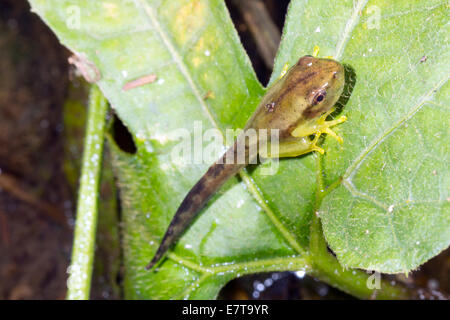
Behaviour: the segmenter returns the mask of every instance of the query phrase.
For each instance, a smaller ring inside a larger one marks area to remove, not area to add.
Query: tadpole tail
[[[169,226],[155,255],[146,268],[148,270],[154,267],[161,259],[170,248],[178,239],[209,200],[228,179],[240,171],[249,162],[247,149],[246,152],[245,163],[239,165],[235,159],[236,149],[236,142],[233,147],[227,150],[221,159],[212,165],[202,177],[187,194],[177,210]],[[232,158],[234,160],[227,164],[227,159]]]

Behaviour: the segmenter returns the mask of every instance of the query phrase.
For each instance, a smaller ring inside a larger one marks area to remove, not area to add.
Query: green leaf
[[[328,244],[343,265],[388,273],[409,272],[450,245],[449,176],[447,166],[449,162],[448,129],[450,124],[448,78],[450,73],[448,40],[449,26],[447,17],[448,3],[444,1],[406,1],[342,1],[330,11],[324,5],[313,6],[305,1],[293,1],[284,37],[277,59],[275,69],[280,71],[285,61],[294,62],[298,55],[306,54],[314,45],[318,45],[322,56],[332,56],[353,69],[356,79],[350,98],[343,111],[350,119],[337,129],[344,139],[342,148],[330,138],[324,143],[327,151],[323,165],[325,186],[339,186],[324,198],[319,212]]]
[[[362,9],[362,13],[348,37],[348,41],[342,51],[342,61],[351,65],[356,74],[356,84],[344,112],[351,120],[341,127],[345,143],[343,149],[329,147],[324,163],[327,185],[342,177],[342,184],[323,200],[320,214],[327,241],[343,265],[389,273],[406,272],[416,268],[450,245],[449,179],[448,165],[449,161],[449,119],[448,78],[450,73],[448,40],[449,28],[447,16],[448,4],[443,1],[396,1],[395,4],[382,1],[370,1]],[[380,13],[379,28],[366,28],[377,9]]]
[[[63,43],[95,65],[101,75],[98,84],[120,118],[133,135],[138,150],[135,155],[123,153],[110,138],[115,170],[118,174],[124,224],[125,291],[127,298],[214,298],[227,281],[242,274],[262,271],[303,269],[346,291],[367,298],[372,292],[364,286],[364,273],[337,269],[310,246],[310,226],[317,210],[322,219],[327,241],[342,263],[348,266],[367,268],[388,272],[411,270],[446,247],[450,240],[448,213],[443,206],[447,203],[448,175],[446,168],[447,117],[435,114],[444,111],[449,94],[445,87],[448,71],[444,2],[397,1],[393,4],[380,1],[313,1],[292,1],[272,79],[278,75],[284,62],[294,63],[301,55],[311,54],[314,46],[320,46],[320,56],[332,55],[353,69],[356,77],[350,98],[342,110],[350,119],[335,129],[344,139],[343,147],[325,138],[326,155],[322,158],[312,154],[296,159],[280,160],[277,175],[263,175],[261,171],[270,164],[248,168],[222,188],[180,240],[156,273],[145,271],[144,267],[154,253],[179,203],[210,163],[188,164],[175,160],[171,155],[174,146],[180,143],[179,129],[183,128],[193,137],[199,123],[205,129],[215,128],[225,135],[227,129],[242,128],[264,93],[243,50],[223,2],[219,0],[123,1],[79,1],[31,0],[33,8],[57,34]],[[156,74],[157,81],[125,92],[123,84],[149,74]],[[435,206],[428,204],[426,212],[414,203],[401,206],[403,191],[410,186],[415,200],[420,199],[423,206],[437,199]],[[374,5],[380,9],[380,29],[372,29],[371,12],[366,11]],[[405,173],[410,166],[417,170],[412,184]],[[403,235],[400,247],[388,231]],[[384,285],[386,296],[397,294]],[[410,251],[407,243],[421,243]],[[321,228],[312,228],[313,239]],[[418,62],[423,55],[429,56],[426,62]],[[431,167],[431,176],[425,174]]]

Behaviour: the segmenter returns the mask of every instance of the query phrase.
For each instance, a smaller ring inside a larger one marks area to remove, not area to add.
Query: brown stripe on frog
[[[307,81],[312,78],[318,73],[316,72],[310,72],[298,80],[294,79],[290,83],[287,87],[288,88],[284,89],[274,102],[275,102],[275,105],[278,105],[283,99],[285,95],[289,94],[289,93],[297,88],[297,86],[304,86]]]

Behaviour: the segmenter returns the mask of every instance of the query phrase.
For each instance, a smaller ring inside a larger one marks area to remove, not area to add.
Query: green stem
[[[311,228],[310,247],[313,266],[310,274],[327,283],[330,285],[361,299],[409,299],[410,293],[408,289],[400,285],[392,285],[389,281],[382,279],[380,274],[369,274],[360,270],[350,269],[344,269],[335,257],[328,252],[321,226],[320,219],[315,216],[312,222]],[[379,286],[375,287],[378,281]]]
[[[90,91],[88,117],[84,146],[84,150],[77,208],[76,223],[75,227],[71,266],[69,268],[69,273],[67,299],[74,300],[82,300],[89,299],[93,261],[94,256],[97,219],[98,199],[98,189],[100,176],[103,147],[105,124],[105,117],[107,109],[107,101],[97,86],[93,85]]]
[[[327,283],[330,285],[359,298],[366,299],[372,298],[375,299],[405,299],[409,297],[410,293],[405,287],[398,285],[393,285],[389,282],[381,279],[381,274],[369,274],[360,270],[350,269],[345,269],[332,254],[328,252],[326,241],[324,237],[321,222],[318,216],[318,211],[324,197],[333,189],[340,184],[334,184],[325,190],[322,173],[322,157],[317,157],[316,163],[317,169],[317,189],[315,203],[315,214],[312,219],[310,234],[310,252],[312,267],[310,274]]]

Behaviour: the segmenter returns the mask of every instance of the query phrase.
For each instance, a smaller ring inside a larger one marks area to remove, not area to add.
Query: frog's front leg
[[[320,135],[325,133],[331,136],[341,143],[343,142],[343,139],[339,136],[332,130],[329,128],[331,127],[344,122],[347,120],[347,116],[342,116],[336,119],[329,121],[325,120],[331,113],[335,111],[335,107],[330,110],[322,115],[319,119],[311,121],[307,123],[302,124],[292,131],[292,136],[300,138],[314,134],[317,138],[321,136]]]

